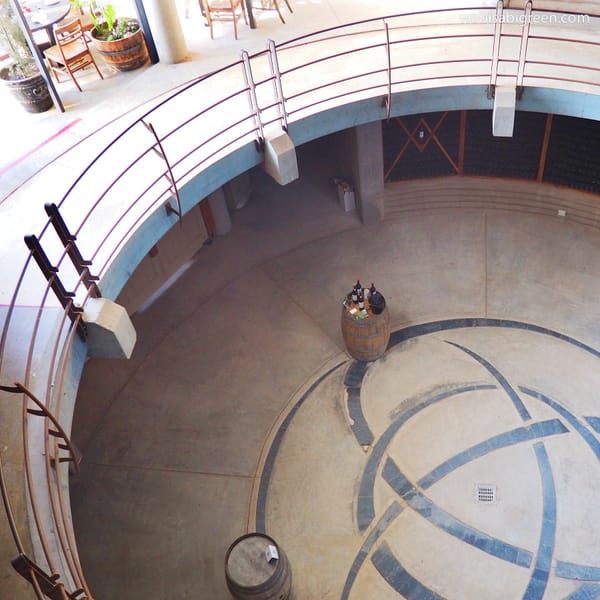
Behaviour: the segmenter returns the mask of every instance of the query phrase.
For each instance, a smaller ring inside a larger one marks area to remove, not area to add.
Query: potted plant
[[[3,46],[8,53],[10,59],[8,63],[0,68],[0,79],[9,89],[11,93],[20,103],[26,111],[34,113],[41,112],[48,110],[53,106],[53,101],[50,95],[46,81],[40,72],[10,4],[8,0],[0,0],[0,46]]]
[[[121,71],[128,71],[143,66],[149,58],[142,30],[138,20],[130,17],[117,17],[114,8],[110,3],[99,7],[93,1],[90,5],[90,14],[93,25],[91,33],[96,48],[108,64]]]

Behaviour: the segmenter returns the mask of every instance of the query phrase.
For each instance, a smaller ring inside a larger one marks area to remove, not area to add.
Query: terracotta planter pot
[[[8,79],[8,68],[4,68],[0,70],[0,79],[4,85],[8,87],[11,93],[20,103],[27,112],[34,113],[39,113],[49,110],[53,105],[53,101],[50,95],[46,81],[40,73],[35,74],[23,79],[12,80]]]
[[[96,37],[96,31],[92,30],[91,34],[94,41],[94,46],[102,56],[106,63],[120,71],[128,71],[136,69],[142,66],[149,60],[149,56],[142,30],[138,29],[135,33],[124,38],[115,40],[101,40]]]

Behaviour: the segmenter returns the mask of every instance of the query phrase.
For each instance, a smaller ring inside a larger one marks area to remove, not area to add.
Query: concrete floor
[[[596,230],[549,218],[495,210],[430,210],[365,227],[353,213],[343,213],[327,180],[335,166],[322,142],[300,148],[300,180],[281,188],[260,171],[254,172],[252,201],[233,215],[233,231],[199,251],[191,267],[153,305],[134,317],[139,342],[130,361],[91,360],[85,368],[72,434],[84,453],[81,476],[72,485],[73,516],[83,567],[97,599],[227,599],[223,557],[233,540],[248,531],[263,530],[276,539],[291,560],[295,600],[390,598],[472,600],[481,598],[572,599],[600,597],[599,525],[593,515],[598,495],[600,347],[596,301],[600,291],[600,238]],[[394,332],[387,353],[373,364],[356,363],[345,353],[340,328],[340,300],[357,278],[378,285],[387,299]],[[479,502],[479,485],[494,491],[494,503]]]

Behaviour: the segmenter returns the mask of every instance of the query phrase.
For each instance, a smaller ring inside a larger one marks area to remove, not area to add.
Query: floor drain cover
[[[477,487],[477,500],[479,503],[490,504],[496,504],[496,486],[492,485],[483,485],[479,484]]]

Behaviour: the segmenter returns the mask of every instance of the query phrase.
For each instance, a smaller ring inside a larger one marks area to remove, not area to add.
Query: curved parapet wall
[[[24,219],[39,234],[28,239],[30,251],[13,254],[14,262],[24,264],[19,277],[5,277],[1,302],[6,306],[0,346],[0,382],[6,402],[23,401],[23,460],[34,557],[17,543],[16,550],[39,598],[43,592],[44,573],[50,577],[45,585],[65,587],[79,597],[91,597],[77,555],[70,517],[67,468],[79,459],[68,441],[76,391],[86,351],[83,313],[87,300],[99,293],[113,300],[152,245],[199,201],[233,177],[262,162],[264,139],[285,130],[296,145],[352,126],[398,115],[439,110],[492,108],[495,86],[514,87],[518,109],[600,118],[600,39],[598,18],[564,13],[507,9],[499,5],[416,12],[356,23],[306,36],[268,49],[190,83],[141,114],[90,163],[84,153],[71,152],[71,158],[80,175],[48,211],[50,219],[28,214]],[[23,524],[22,514],[7,500],[6,507],[10,525]],[[38,574],[24,558],[34,560],[42,572]]]

